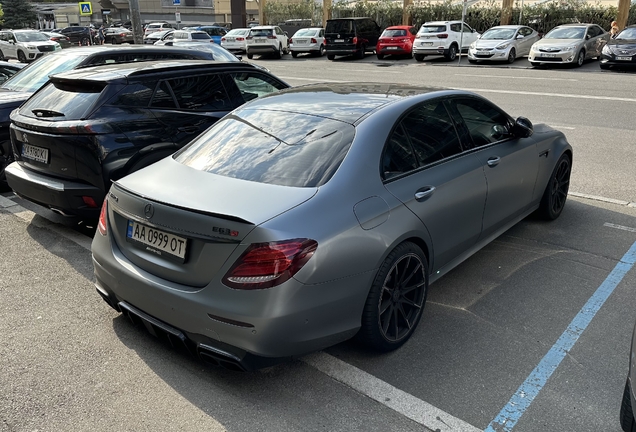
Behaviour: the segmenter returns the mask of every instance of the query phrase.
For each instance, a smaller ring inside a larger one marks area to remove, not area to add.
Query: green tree
[[[3,18],[3,28],[19,29],[30,26],[37,21],[37,15],[34,8],[29,0],[2,0],[1,6],[2,10],[6,11]]]

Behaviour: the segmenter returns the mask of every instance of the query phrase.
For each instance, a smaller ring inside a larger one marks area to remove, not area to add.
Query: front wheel
[[[26,63],[27,60],[25,55],[22,51],[18,51],[17,55],[20,63]]]
[[[507,63],[510,64],[514,63],[514,62],[516,59],[516,52],[514,48],[511,48],[507,59]]]
[[[599,64],[600,68],[600,69],[604,70],[608,70],[610,69],[609,65],[605,64],[601,64],[603,63]]]
[[[445,59],[449,61],[454,61],[457,55],[457,46],[453,44],[453,46],[452,44],[444,55]]]
[[[472,59],[468,59],[468,62],[472,64],[476,64],[477,62],[477,60]]]
[[[0,49],[0,61],[5,61],[6,59],[2,51]]]
[[[577,67],[581,67],[583,64],[585,60],[585,51],[583,50],[581,50],[578,55],[577,57],[575,66]]]
[[[364,344],[376,350],[386,352],[394,350],[403,345],[413,334],[421,317],[426,298],[428,285],[428,263],[423,251],[415,244],[408,241],[397,246],[388,256],[380,268],[371,287],[364,307],[361,325],[358,337]]]
[[[560,157],[555,167],[544,192],[538,211],[541,217],[549,220],[553,220],[559,217],[565,205],[568,193],[571,170],[571,160],[569,155],[565,154]]]
[[[540,62],[534,62],[530,61],[530,63],[531,67],[536,68],[538,68],[540,66]]]

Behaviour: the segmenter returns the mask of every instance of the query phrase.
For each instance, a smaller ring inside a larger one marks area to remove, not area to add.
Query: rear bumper
[[[351,338],[359,329],[365,300],[375,272],[369,272],[318,285],[304,285],[293,278],[276,288],[250,291],[234,290],[213,279],[206,287],[197,289],[159,278],[130,262],[123,254],[111,235],[95,234],[92,245],[94,270],[98,292],[114,308],[121,311],[120,302],[130,305],[162,323],[183,333],[196,351],[206,346],[220,349],[248,362],[240,360],[241,369],[251,369],[322,349]],[[217,273],[224,274],[232,263],[226,263]]]
[[[407,54],[412,54],[412,47],[399,46],[393,45],[388,45],[386,46],[379,46],[375,49],[377,54],[388,55],[394,54],[398,55]]]
[[[304,52],[314,52],[320,51],[320,49],[321,45],[317,43],[313,44],[305,44],[301,45],[297,44],[291,44],[290,47],[290,51],[295,52],[301,53]]]
[[[274,47],[273,45],[269,45],[265,46],[247,46],[246,51],[249,54],[271,54],[276,53],[279,51],[278,47]]]
[[[12,162],[5,170],[7,182],[17,195],[35,203],[59,212],[65,215],[86,217],[95,219],[99,217],[100,207],[105,195],[103,191],[91,185],[54,178],[21,167],[17,162]],[[82,196],[92,197],[98,207],[90,208],[83,201]]]

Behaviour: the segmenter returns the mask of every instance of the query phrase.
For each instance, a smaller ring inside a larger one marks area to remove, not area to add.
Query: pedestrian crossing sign
[[[92,10],[91,3],[89,2],[79,2],[80,15],[84,16],[87,15],[92,15]]]

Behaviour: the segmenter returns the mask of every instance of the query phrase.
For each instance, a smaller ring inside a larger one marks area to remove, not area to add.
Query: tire
[[[298,54],[297,52],[292,51],[291,54],[293,58],[297,58]]]
[[[606,64],[599,64],[600,69],[605,70],[609,70],[610,68],[610,66]]]
[[[6,155],[2,154],[2,149],[0,146],[0,192],[6,192],[12,190],[8,185],[7,180],[6,182],[5,168],[14,161],[13,154]]]
[[[361,45],[359,50],[355,52],[355,58],[360,59],[364,59],[366,51],[366,47],[363,45]]]
[[[444,54],[445,59],[449,61],[454,61],[457,56],[457,46],[454,44],[452,44],[449,48]]]
[[[625,385],[624,391],[621,404],[620,413],[620,423],[622,428],[624,432],[636,432],[636,421],[633,413],[631,401],[631,387],[628,379]]]
[[[111,44],[114,45],[118,44],[117,43],[117,40],[116,42],[115,38],[112,38],[111,40]]]
[[[384,59],[384,55],[382,54],[377,54],[377,58],[378,60],[382,60]]]
[[[6,59],[2,51],[0,49],[0,61],[6,61]]]
[[[335,55],[333,54],[328,54],[327,56],[328,60],[333,60],[335,59]]]
[[[90,46],[91,44],[89,39],[87,38],[83,38],[81,41],[82,46]]]
[[[514,63],[514,62],[516,59],[516,53],[515,48],[511,48],[507,59],[507,63],[510,64]]]
[[[548,220],[554,220],[558,218],[562,211],[565,205],[569,188],[569,183],[571,171],[571,160],[569,155],[563,154],[559,159],[551,175],[543,195],[538,211],[541,217]]]
[[[20,63],[26,63],[27,59],[23,51],[19,50],[18,49],[17,56]]]
[[[413,56],[417,62],[421,62],[424,61],[425,55],[419,54],[414,54]]]
[[[582,49],[578,54],[577,57],[575,65],[575,67],[581,67],[583,64],[585,60],[585,50]]]
[[[468,59],[468,62],[472,64],[476,64],[477,62],[477,60],[472,59]]]
[[[538,68],[540,66],[540,62],[534,62],[530,61],[530,63],[531,67],[536,68]]]
[[[320,48],[318,55],[321,57],[325,55],[326,51],[326,49],[324,45],[321,45]]]
[[[275,58],[280,59],[282,58],[283,54],[283,50],[282,45],[279,44],[279,49],[277,53],[275,54]]]
[[[248,53],[246,54],[248,59],[253,59],[253,54]]]
[[[371,287],[364,307],[358,339],[363,343],[373,349],[383,352],[393,351],[403,345],[413,334],[421,317],[426,299],[428,286],[428,262],[422,250],[415,244],[408,241],[397,246],[387,257],[378,271]],[[402,274],[410,275],[405,279]]]

